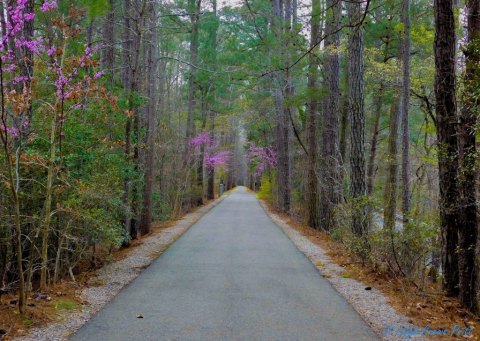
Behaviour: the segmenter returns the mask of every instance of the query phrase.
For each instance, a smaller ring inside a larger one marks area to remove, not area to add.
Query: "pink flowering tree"
[[[207,199],[213,199],[215,194],[215,178],[216,170],[218,170],[221,174],[227,170],[233,154],[230,150],[224,150],[215,139],[214,134],[211,130],[210,132],[203,132],[191,139],[189,156],[191,161],[197,165],[197,183],[195,197],[200,203],[203,202],[204,196],[205,194]],[[204,183],[205,177],[206,172],[206,184]]]
[[[47,245],[52,214],[52,194],[55,180],[61,168],[57,162],[62,162],[61,149],[64,123],[70,113],[81,109],[87,94],[94,86],[95,80],[103,76],[103,72],[96,69],[97,62],[93,57],[96,50],[87,46],[80,55],[68,55],[70,41],[78,35],[78,31],[63,19],[58,19],[56,0],[43,1],[37,11],[33,8],[34,0],[15,0],[6,9],[7,18],[0,42],[0,136],[8,178],[10,194],[14,209],[14,223],[15,249],[17,256],[17,268],[19,279],[19,303],[20,313],[25,311],[25,288],[22,253],[22,215],[20,211],[21,175],[22,146],[26,143],[25,138],[35,136],[29,128],[34,109],[44,113],[50,120],[50,147],[48,160],[44,160],[47,170],[44,210],[39,229],[42,233],[40,285],[43,290],[46,286]],[[43,16],[45,20],[51,20],[53,36],[48,36],[42,32],[38,32],[33,29],[33,23],[37,16]],[[57,150],[60,150],[60,161],[58,161]],[[68,14],[75,15],[74,8]],[[32,103],[39,103],[34,108]]]
[[[201,155],[201,147],[204,147],[204,151],[205,153],[203,159],[204,164],[208,169],[222,166],[224,167],[228,166],[228,163],[233,154],[231,151],[219,150],[217,142],[213,139],[211,137],[209,132],[204,132],[191,139],[190,144],[192,151],[190,155],[194,158],[199,158]]]
[[[270,169],[276,166],[277,162],[277,156],[275,150],[271,147],[265,147],[257,146],[250,142],[247,152],[247,160],[251,169],[253,170],[253,176],[257,177],[261,176],[265,172]]]

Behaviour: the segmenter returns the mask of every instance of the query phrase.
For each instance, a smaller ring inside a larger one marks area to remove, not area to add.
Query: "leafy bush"
[[[264,173],[261,177],[261,182],[260,189],[257,194],[257,197],[262,200],[272,201],[272,183],[270,174],[267,172],[268,173]]]
[[[434,222],[423,221],[418,216],[409,223],[405,225],[398,221],[394,230],[385,229],[383,225],[383,217],[372,207],[379,207],[370,199],[364,199],[354,204],[350,201],[339,206],[336,211],[337,227],[329,232],[333,237],[343,243],[351,253],[371,264],[375,268],[382,271],[386,271],[411,278],[423,278],[430,267],[436,266],[433,261],[434,253],[439,247],[436,242],[439,226]],[[359,237],[351,231],[351,219],[357,209],[366,209],[369,214],[369,229],[366,237]]]

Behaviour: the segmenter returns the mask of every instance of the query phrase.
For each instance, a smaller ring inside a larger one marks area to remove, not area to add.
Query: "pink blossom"
[[[98,44],[94,46],[92,50],[94,52],[92,53],[96,53],[101,49],[105,47],[105,45],[103,44]]]
[[[103,70],[101,71],[100,71],[96,73],[95,74],[93,78],[95,80],[96,80],[104,76],[107,73]]]
[[[72,105],[69,110],[71,111],[80,109],[81,107],[82,109],[82,103],[77,103],[73,105]]]
[[[204,132],[191,139],[190,143],[190,147],[195,148],[201,145],[208,144],[210,141],[210,136],[208,132]]]
[[[277,158],[275,150],[271,147],[261,147],[250,144],[247,154],[247,159],[249,163],[255,168],[254,175],[259,176],[268,169],[274,167],[277,163]]]
[[[63,100],[73,99],[75,93],[80,90],[87,83],[94,79],[98,79],[104,75],[105,71],[95,72],[93,76],[79,77],[80,72],[80,68],[90,67],[93,53],[97,51],[101,46],[87,47],[83,55],[79,56],[79,66],[68,72],[64,68],[60,66],[55,54],[57,48],[54,46],[47,45],[42,36],[36,36],[30,40],[26,39],[23,33],[25,23],[35,19],[35,13],[27,12],[27,4],[29,0],[16,0],[10,2],[15,5],[7,7],[9,19],[6,23],[6,30],[2,34],[2,38],[0,42],[0,58],[3,63],[3,71],[11,74],[11,83],[16,84],[28,81],[28,77],[18,74],[17,57],[14,51],[8,49],[10,38],[13,42],[15,49],[19,49],[22,55],[26,50],[36,54],[44,52],[51,58],[46,61],[49,73],[44,75],[44,80],[53,83],[56,88],[56,95]],[[57,0],[43,0],[39,11],[44,12],[48,12],[58,7]],[[13,136],[19,132],[13,128],[3,129]],[[72,103],[73,109],[76,103]],[[24,123],[28,125],[28,121]]]
[[[3,68],[3,71],[7,73],[11,73],[15,71],[17,68],[18,67],[14,64],[10,64]]]
[[[9,61],[14,62],[15,60],[15,56],[12,50],[8,50],[6,56],[6,57]]]
[[[63,74],[60,70],[59,72],[59,76],[55,83],[57,90],[57,96],[60,98],[65,99],[65,88],[67,85],[69,81]]]
[[[29,118],[25,118],[22,122],[22,127],[24,128],[28,127],[30,123],[28,119]]]
[[[24,20],[27,21],[32,21],[35,17],[35,13],[26,13],[24,16]]]
[[[47,0],[42,4],[41,9],[40,7],[41,12],[47,12],[56,8],[57,8],[57,4],[56,0],[50,0],[52,1]]]
[[[45,48],[43,44],[43,40],[41,37],[36,40],[28,41],[24,41],[23,44],[26,48],[32,52],[32,53],[37,54],[44,50]]]
[[[12,128],[7,128],[7,133],[9,133],[12,137],[17,138],[19,135],[19,129],[14,127],[10,127]]]
[[[50,58],[56,51],[56,48],[53,46],[52,46],[48,49],[47,53]]]
[[[18,76],[20,77],[15,77],[13,81],[13,84],[17,84],[28,80],[29,79],[28,76]]]
[[[229,159],[233,156],[231,151],[221,151],[216,153],[215,153],[206,157],[205,160],[205,164],[209,167],[222,166],[227,164]]]
[[[0,131],[1,130],[5,132],[5,130],[7,134],[13,138],[17,138],[19,135],[19,129],[15,127],[6,127],[3,125],[1,125],[0,127]]]

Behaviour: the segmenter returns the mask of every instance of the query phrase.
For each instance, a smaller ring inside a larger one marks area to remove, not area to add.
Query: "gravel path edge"
[[[417,340],[428,340],[420,335],[421,331],[418,327],[408,322],[409,318],[396,311],[389,303],[387,297],[379,290],[373,287],[369,290],[364,289],[368,286],[357,280],[351,278],[347,278],[342,276],[345,270],[331,259],[323,248],[315,244],[291,226],[269,208],[263,200],[259,200],[262,207],[271,220],[286,234],[299,251],[305,255],[320,273],[336,290],[359,314],[383,340],[390,341]]]

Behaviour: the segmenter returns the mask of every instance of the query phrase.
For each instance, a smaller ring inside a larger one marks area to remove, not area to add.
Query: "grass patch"
[[[79,307],[79,303],[71,299],[65,298],[61,298],[63,299],[56,300],[56,301],[52,303],[53,307],[57,310],[71,310],[75,309]]]
[[[33,325],[34,322],[33,319],[25,315],[19,315],[20,319],[21,319],[23,324],[28,327]]]

